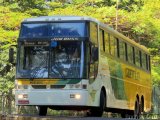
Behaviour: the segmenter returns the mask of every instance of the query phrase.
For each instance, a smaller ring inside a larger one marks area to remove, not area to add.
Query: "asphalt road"
[[[0,120],[124,120],[125,119],[120,118],[113,118],[99,117],[72,117],[58,116],[48,116],[44,117],[36,116],[4,116],[6,117],[1,117],[2,119]],[[126,118],[125,120],[128,120]],[[129,120],[131,120],[130,118]]]
[[[136,120],[132,118],[124,118],[126,119],[120,118],[114,118],[100,117],[79,117],[65,116],[39,116],[35,115],[37,116],[33,115],[9,115],[5,116],[1,116],[0,119],[1,120],[133,120],[131,119]]]

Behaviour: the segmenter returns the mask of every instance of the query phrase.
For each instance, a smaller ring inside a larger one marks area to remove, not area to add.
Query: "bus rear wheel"
[[[39,116],[46,116],[47,114],[47,107],[45,106],[39,106]]]
[[[141,116],[144,112],[144,100],[142,99],[139,105],[140,111],[139,109]]]
[[[101,117],[102,116],[106,106],[106,97],[103,91],[101,91],[100,96],[100,106],[99,107],[90,109],[90,110],[87,115],[90,116]]]
[[[139,119],[140,117],[140,111],[139,106],[139,102],[140,101],[136,100],[135,105],[134,114],[134,118]]]

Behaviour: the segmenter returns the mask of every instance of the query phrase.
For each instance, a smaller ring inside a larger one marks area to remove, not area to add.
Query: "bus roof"
[[[111,34],[118,38],[120,38],[125,41],[131,44],[148,53],[149,55],[149,53],[148,49],[144,46],[137,43],[133,40],[130,39],[117,31],[107,25],[100,22],[96,19],[90,17],[84,16],[40,16],[42,17],[28,18],[23,21],[23,22],[27,23],[25,22],[54,22],[59,21],[57,22],[62,21],[62,22],[65,21],[89,21],[97,23],[101,28],[107,31]]]
[[[93,18],[84,16],[40,16],[42,17],[29,18],[24,20],[23,22],[45,22],[49,21],[47,22],[58,21],[73,21],[71,20],[75,21],[78,21],[83,20],[81,21],[85,20],[92,21],[98,23],[99,21]]]

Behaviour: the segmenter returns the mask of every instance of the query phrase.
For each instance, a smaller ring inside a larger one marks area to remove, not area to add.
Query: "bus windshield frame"
[[[88,23],[85,21],[65,21],[63,22],[23,22],[21,25],[21,29],[18,41],[18,48],[17,63],[16,78],[26,78],[30,79],[37,78],[39,79],[50,78],[61,79],[59,78],[66,79],[74,79],[81,78],[79,79],[87,78],[87,71],[85,67],[86,61],[86,43],[88,40]],[[56,68],[59,68],[63,66],[63,69],[67,70],[72,68],[77,65],[68,65],[67,66],[65,62],[59,62],[64,60],[63,57],[71,58],[66,61],[70,61],[70,63],[78,63],[79,67],[75,68],[76,69],[72,71],[75,71],[77,70],[79,74],[75,75],[75,76],[70,74],[71,77],[70,77],[64,74],[69,74],[69,72],[67,73],[66,71],[62,70],[58,70],[52,69],[51,64],[53,65],[53,62],[57,64]],[[65,42],[68,46],[64,47],[67,48],[67,56],[63,55],[61,56],[61,60],[56,60],[57,54],[51,54],[59,49],[62,50],[63,47],[59,44]],[[74,56],[69,55],[69,51],[76,52],[74,48],[78,48],[78,52],[79,58],[74,59],[74,61],[70,59]],[[22,65],[23,64],[27,64],[24,62],[28,62],[28,66],[27,67]],[[39,60],[41,65],[39,67],[38,63],[38,59]],[[33,67],[32,64],[34,61],[35,65]],[[44,65],[47,69],[42,69],[42,67],[44,68]],[[54,55],[55,59],[51,59]],[[37,69],[41,67],[41,71]],[[26,26],[28,26],[31,28],[26,28]],[[30,58],[34,59],[36,60],[30,60],[32,59]],[[37,56],[33,55],[37,54]],[[57,27],[54,26],[59,26]],[[59,30],[57,29],[60,28]],[[61,34],[58,33],[63,33]]]
[[[38,45],[29,44],[29,42],[20,42],[19,45],[18,50],[19,48],[17,63],[18,61],[17,67],[16,78],[27,78],[31,79],[38,78],[46,78],[65,79],[74,79],[81,78],[79,79],[86,78],[85,72],[86,74],[86,69],[84,65],[86,61],[85,60],[86,53],[85,50],[85,41],[66,41],[62,40],[64,41],[55,41],[47,42],[50,44],[44,45]],[[36,44],[36,41],[32,42],[30,43],[34,43]]]
[[[87,37],[88,35],[87,25],[86,22],[50,22],[46,23],[42,22],[25,22],[21,24],[21,29],[20,33],[19,38],[44,38],[61,37]]]

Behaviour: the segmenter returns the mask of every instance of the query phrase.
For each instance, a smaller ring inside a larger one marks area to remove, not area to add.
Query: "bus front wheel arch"
[[[102,90],[101,89],[100,96],[100,100],[99,107],[91,108],[87,114],[89,116],[101,117],[102,116],[106,106],[106,99],[105,92]]]

